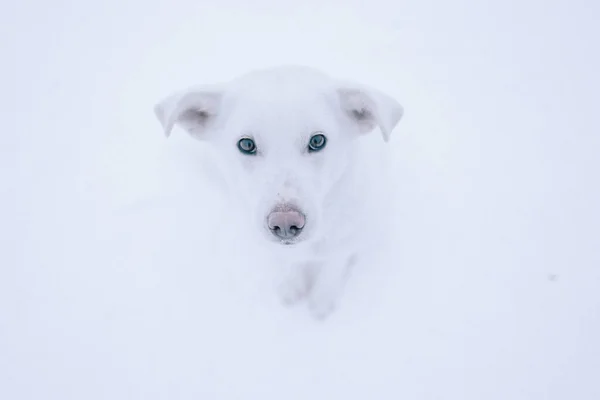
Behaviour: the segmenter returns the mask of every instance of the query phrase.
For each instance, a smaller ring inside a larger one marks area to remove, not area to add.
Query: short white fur
[[[375,194],[368,188],[371,180],[364,167],[377,162],[361,149],[361,137],[379,128],[385,145],[403,115],[403,107],[392,97],[378,90],[353,82],[338,80],[312,68],[296,66],[283,66],[251,72],[225,83],[194,87],[169,95],[155,106],[154,111],[167,138],[177,125],[197,139],[214,146],[222,160],[222,171],[229,189],[236,193],[238,204],[250,217],[245,223],[252,227],[262,242],[272,247],[273,253],[282,255],[281,263],[287,272],[279,285],[280,298],[288,305],[306,298],[311,312],[315,317],[324,318],[338,306],[350,265],[362,259],[361,255],[383,216],[376,213],[369,196]],[[266,225],[267,214],[280,204],[292,204],[306,215],[306,225],[293,244],[282,244]],[[314,133],[323,133],[328,143],[320,152],[310,152],[306,146]],[[241,137],[251,137],[258,147],[255,155],[242,154],[236,144]]]

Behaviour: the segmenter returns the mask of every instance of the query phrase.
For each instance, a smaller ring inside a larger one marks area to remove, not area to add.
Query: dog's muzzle
[[[291,243],[299,236],[305,226],[306,220],[305,215],[296,208],[288,205],[277,207],[267,216],[267,224],[270,231],[276,238],[285,243]]]

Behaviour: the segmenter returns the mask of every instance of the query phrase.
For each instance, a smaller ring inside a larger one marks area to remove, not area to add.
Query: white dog
[[[194,87],[169,96],[157,104],[154,110],[168,137],[175,126],[183,128],[194,137],[213,145],[222,159],[224,177],[249,218],[246,222],[252,225],[265,243],[271,243],[281,256],[286,275],[280,286],[282,298],[288,305],[307,296],[310,311],[318,318],[326,317],[335,307],[342,291],[348,269],[372,243],[366,239],[386,234],[378,223],[385,222],[385,213],[378,212],[389,207],[374,186],[373,165],[380,161],[367,151],[368,144],[362,137],[378,128],[384,139],[377,142],[382,147],[403,115],[403,108],[396,100],[377,90],[356,83],[337,80],[311,68],[285,66],[251,72],[227,83]]]

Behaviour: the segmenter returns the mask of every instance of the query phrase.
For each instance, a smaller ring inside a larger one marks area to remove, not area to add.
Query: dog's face
[[[170,96],[156,105],[155,112],[168,136],[175,125],[179,125],[196,138],[212,143],[219,151],[223,173],[248,217],[243,223],[253,224],[270,242],[286,245],[297,244],[317,237],[325,228],[323,211],[352,171],[355,148],[353,140],[379,126],[386,142],[392,130],[402,116],[403,109],[396,101],[380,92],[353,84],[339,82],[311,69],[299,67],[282,67],[274,69],[253,72],[226,84],[193,88]]]

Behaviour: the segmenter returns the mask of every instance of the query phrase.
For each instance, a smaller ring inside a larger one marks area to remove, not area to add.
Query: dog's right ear
[[[401,119],[404,113],[404,108],[392,97],[374,88],[352,82],[345,82],[338,87],[338,92],[342,108],[352,120],[357,123],[361,133],[369,133],[378,125],[380,129],[385,142],[389,141],[391,133]]]
[[[154,106],[154,112],[163,128],[165,136],[169,137],[175,125],[179,125],[189,133],[195,136],[199,136],[203,133],[218,114],[220,109],[223,92],[219,87],[208,87],[192,88],[185,91],[173,94],[165,98]]]

